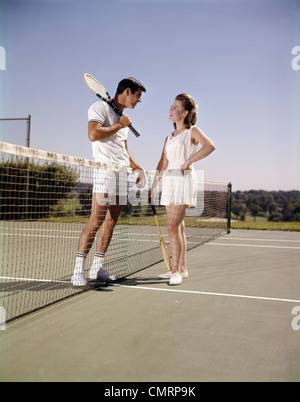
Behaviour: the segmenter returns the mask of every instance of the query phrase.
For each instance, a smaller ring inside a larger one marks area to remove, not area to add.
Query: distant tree
[[[238,203],[234,202],[232,202],[231,210],[232,212],[235,216],[243,221],[245,220],[245,217],[247,210],[246,206],[243,204]]]
[[[262,209],[260,206],[255,203],[252,203],[248,205],[248,209],[249,209],[251,214],[254,218],[254,221],[256,221],[256,217],[257,217],[259,213]]]
[[[241,191],[233,192],[232,205],[232,213],[241,219],[247,211],[256,219],[257,216],[266,216],[269,220],[284,221],[300,221],[300,191],[292,190],[294,191],[276,191],[255,190]]]
[[[280,212],[276,212],[275,210],[275,212],[271,214],[268,218],[269,221],[279,222],[282,221],[283,216]]]
[[[274,200],[268,204],[268,211],[270,215],[275,212],[278,208],[278,206],[274,201]]]
[[[293,203],[289,200],[287,200],[284,204],[282,210],[282,220],[287,221],[292,221],[293,219],[293,212],[294,208],[293,207]]]

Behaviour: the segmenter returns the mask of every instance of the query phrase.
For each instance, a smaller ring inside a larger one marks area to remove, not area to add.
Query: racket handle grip
[[[157,214],[155,206],[151,204],[151,208],[152,208],[153,215],[157,215]]]
[[[130,125],[129,128],[133,133],[136,137],[139,137],[140,135],[132,125]]]
[[[109,104],[111,105],[118,115],[120,117],[124,114],[121,112],[113,101],[110,101]],[[128,126],[132,132],[133,132],[136,137],[139,137],[140,135],[132,125]]]

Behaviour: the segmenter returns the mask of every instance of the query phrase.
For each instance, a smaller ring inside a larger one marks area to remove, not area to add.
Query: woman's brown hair
[[[183,93],[176,96],[175,100],[178,100],[182,102],[184,109],[184,110],[188,111],[188,113],[184,120],[184,125],[185,123],[186,128],[190,128],[191,126],[195,125],[197,118],[196,114],[197,110],[197,106],[194,100],[189,94]],[[174,123],[174,126],[176,130],[176,123]]]

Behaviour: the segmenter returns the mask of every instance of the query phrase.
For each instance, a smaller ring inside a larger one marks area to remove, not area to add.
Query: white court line
[[[2,277],[1,275],[0,279],[13,280],[27,281],[36,282],[47,282],[60,283],[71,284],[71,281],[66,281],[52,280],[42,279],[28,278],[10,277]]]
[[[236,240],[245,241],[243,240],[252,241],[258,241],[275,242],[279,242],[296,243],[300,243],[300,240],[293,240],[275,239],[271,239],[253,238],[238,238],[222,236],[222,239],[225,240]],[[197,237],[197,236],[198,235],[194,236]]]
[[[79,235],[77,236],[68,236],[56,235],[44,234],[46,235],[40,234],[24,234],[26,235],[19,233],[21,234],[11,233],[0,233],[0,236],[13,237],[19,236],[20,237],[29,237],[48,238],[52,238],[63,239],[61,238],[68,239],[79,239]]]
[[[72,285],[72,281],[53,280],[43,279],[29,278],[11,277],[6,277],[0,276],[0,279],[13,280],[17,280],[25,282],[36,282],[55,283],[59,283],[68,284]],[[94,281],[90,283],[91,286],[98,285],[103,285],[107,283],[104,281]],[[81,287],[76,287],[77,289]],[[89,285],[89,284],[87,284],[88,287]]]
[[[256,296],[239,295],[233,294],[218,293],[210,292],[193,291],[176,289],[172,289],[154,288],[150,287],[134,286],[125,285],[110,283],[109,285],[117,287],[121,287],[134,289],[149,290],[159,291],[166,292],[174,292],[178,293],[195,294],[205,295],[218,296],[227,297],[242,298],[259,300],[276,301],[285,302],[300,303],[300,300],[285,299],[279,298],[262,297]]]
[[[39,228],[41,229],[31,228],[19,228],[16,230],[21,231],[34,232],[34,231],[38,232],[42,232],[42,234],[33,234],[27,233],[24,235],[20,233],[0,233],[0,236],[11,236],[34,237],[43,237],[56,238],[54,237],[63,238],[76,239],[80,236],[65,236],[47,235],[48,232],[52,232],[61,233],[63,232],[68,233],[79,234],[82,232],[78,230],[65,230],[49,229]],[[221,236],[222,240],[227,241],[235,240],[242,241],[253,241],[274,242],[297,243],[300,243],[300,240],[269,239],[257,238],[240,238]],[[193,234],[187,236],[187,238],[193,237],[194,238],[209,238],[208,236]],[[135,232],[129,232],[127,236],[141,236],[141,233]],[[142,236],[149,236],[156,237],[159,235],[152,233],[147,233]],[[163,233],[163,237],[168,237],[168,233]],[[198,244],[198,242],[192,242],[190,243]],[[141,241],[140,239],[135,241]],[[270,247],[275,247],[274,245]]]
[[[300,247],[279,246],[259,245],[253,245],[229,243],[228,244],[224,243],[214,243],[206,242],[208,243],[203,243],[203,245],[210,245],[225,246],[230,247],[228,246],[247,247],[267,248],[286,249],[296,249],[294,250],[300,249]],[[48,235],[30,234],[26,234],[25,236],[22,234],[10,234],[0,233],[0,235],[11,236],[31,237],[46,238],[69,239],[78,239],[78,236],[60,236]],[[117,238],[119,241],[144,242],[159,242],[159,239],[148,240],[144,239]],[[187,243],[190,244],[198,244],[200,245],[202,243],[189,241],[188,237],[187,239]],[[156,236],[157,237],[159,235],[153,234],[150,235],[152,236]],[[167,237],[169,236],[165,235],[163,236]],[[145,235],[149,236],[149,234]],[[129,236],[131,235],[130,233]],[[230,239],[225,239],[228,240]]]
[[[0,233],[0,236],[10,236],[15,237],[13,236],[24,237],[29,237],[48,238],[56,238],[75,239],[79,239],[79,234],[78,236],[60,235],[40,234],[28,234],[8,233]],[[118,238],[118,234],[115,238],[119,240],[138,241],[154,241],[152,240],[144,240],[136,239],[122,238]],[[157,237],[158,239],[159,235],[157,234],[143,234],[143,235]],[[129,237],[133,234],[128,234],[128,238]],[[141,236],[141,233],[137,234],[134,234]],[[156,241],[156,240],[157,239],[153,240]]]
[[[79,239],[79,236],[73,237],[75,236],[60,236],[48,235],[30,234],[26,234],[25,236],[21,234],[5,234],[5,236],[9,236],[16,237],[14,236],[27,237],[47,238],[62,239]],[[120,238],[115,238],[116,241],[133,242],[142,242],[147,243],[145,242],[152,243],[160,243],[159,236],[158,234],[156,235],[157,239],[140,239]],[[191,243],[200,244],[197,242],[189,242]],[[0,236],[4,234],[0,233]]]
[[[48,234],[43,231],[44,234],[35,233],[31,234],[29,233],[24,234],[20,233],[0,233],[0,236],[15,237],[13,236],[20,237],[29,237],[48,238],[56,238],[75,239],[79,239],[79,236],[81,232],[78,232],[78,235],[74,236],[66,235],[57,235],[59,234],[54,235]],[[128,237],[135,236],[142,236],[140,235],[151,237],[159,237],[158,232],[157,234],[145,233],[147,234],[141,233],[127,233]],[[143,240],[135,239],[131,240],[126,238],[122,239],[119,240],[139,241],[143,241]],[[163,236],[168,237],[168,235],[163,233],[162,232]],[[57,233],[61,233],[59,230]],[[144,240],[146,241],[152,241],[150,240]],[[118,234],[116,236],[118,239]]]
[[[231,247],[229,246],[244,247],[249,247],[262,248],[266,248],[285,249],[293,249],[295,250],[300,249],[300,247],[279,246],[260,245],[256,245],[240,244],[230,243],[232,244],[222,243],[204,243],[204,245],[222,246]]]
[[[231,294],[210,292],[194,291],[185,290],[177,289],[168,289],[148,287],[124,285],[110,282],[108,285],[116,287],[129,288],[133,289],[148,290],[179,293],[205,295],[226,297],[241,298],[259,300],[274,301],[285,302],[300,303],[300,300],[286,299],[255,296],[243,295]],[[50,282],[59,283],[72,284],[71,281],[61,281],[55,280],[37,279],[29,278],[7,277],[0,277],[0,279],[15,280],[38,282]],[[104,283],[98,283],[102,285]]]
[[[60,230],[56,229],[38,228],[21,228],[17,227],[17,228],[4,227],[0,229],[3,229],[9,231],[7,232],[13,231],[10,229],[15,229],[15,231],[22,232],[20,231],[32,232],[37,231],[45,233],[46,232],[54,232],[58,233],[65,232],[77,233],[81,233],[81,231],[79,230],[68,230],[64,229]]]

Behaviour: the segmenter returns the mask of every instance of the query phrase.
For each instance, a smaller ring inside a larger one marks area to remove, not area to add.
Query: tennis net
[[[0,182],[0,252],[1,256],[0,283],[0,306],[5,309],[7,322],[63,299],[100,285],[97,281],[89,281],[87,287],[74,287],[71,282],[79,239],[91,213],[93,181],[94,171],[105,170],[117,172],[117,167],[101,164],[93,161],[0,142],[1,159],[0,164],[1,175]],[[148,190],[151,186],[154,172],[146,172],[147,184],[142,190],[136,184],[137,173],[133,171],[128,171],[128,197],[114,230],[111,241],[105,256],[105,270],[118,279],[126,277],[163,260],[157,228],[148,201]],[[230,231],[230,184],[199,181],[198,201],[197,207],[188,209],[185,221],[188,250]],[[168,244],[166,209],[158,204],[156,207],[163,236]],[[86,271],[91,267],[98,239],[96,238],[86,260]]]

